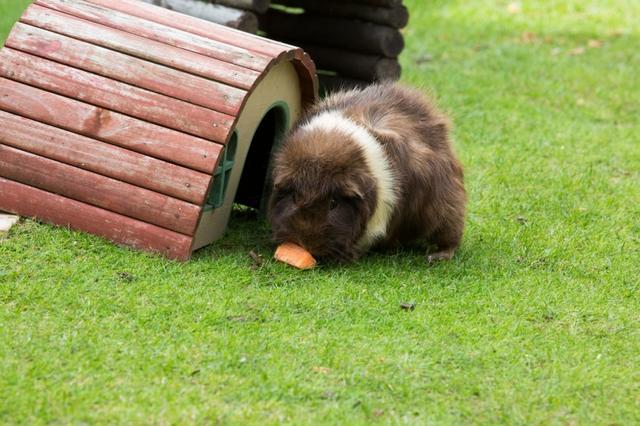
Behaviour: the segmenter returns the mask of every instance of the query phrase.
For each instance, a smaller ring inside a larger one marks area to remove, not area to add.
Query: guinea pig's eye
[[[330,210],[333,210],[338,207],[338,202],[335,198],[331,198],[330,201],[329,206]]]
[[[289,196],[292,196],[294,193],[293,189],[289,187],[278,187],[280,188],[276,188],[276,197],[279,199],[283,199]]]

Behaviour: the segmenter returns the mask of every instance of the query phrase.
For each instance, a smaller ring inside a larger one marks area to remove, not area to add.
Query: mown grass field
[[[353,265],[325,267],[302,273],[272,262],[268,227],[247,212],[236,212],[225,240],[199,252],[190,263],[178,263],[117,247],[98,238],[25,220],[0,239],[0,423],[5,424],[465,424],[639,424],[640,420],[640,70],[640,3],[629,0],[541,0],[536,2],[408,0],[412,15],[403,56],[404,81],[430,92],[454,119],[456,147],[464,163],[470,203],[464,244],[453,261],[428,268],[420,251],[374,254]],[[0,38],[5,36],[27,1],[0,0]],[[268,259],[262,267],[252,268],[251,249]],[[400,309],[402,302],[416,303],[413,312]]]

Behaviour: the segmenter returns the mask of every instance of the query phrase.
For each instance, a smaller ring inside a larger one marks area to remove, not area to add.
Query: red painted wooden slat
[[[69,15],[36,5],[32,5],[25,12],[21,18],[21,22],[130,55],[139,58],[195,74],[244,89],[249,89],[260,75],[257,71],[246,68],[150,39],[137,32],[131,33],[106,26],[100,21],[94,22]],[[170,28],[166,28],[165,32],[171,32]]]
[[[89,2],[123,12],[134,16],[178,29],[224,43],[244,48],[273,58],[278,56],[284,52],[293,49],[293,47],[277,41],[269,40],[244,32],[212,23],[208,21],[189,16],[184,14],[160,8],[135,0],[86,0]]]
[[[204,204],[204,198],[211,180],[211,176],[127,150],[12,114],[0,111],[0,142],[13,147],[88,170],[199,205]]]
[[[22,23],[16,23],[5,45],[9,47],[129,84],[231,115],[237,115],[244,99],[246,91],[160,65],[96,46]]]
[[[80,201],[168,229],[188,235],[193,235],[198,221],[201,207],[126,183],[7,146],[0,144],[0,176],[18,182]]]
[[[315,101],[318,91],[318,79],[316,75],[316,68],[311,58],[300,49],[285,43],[267,39],[200,19],[154,6],[135,0],[85,0],[89,3],[93,3],[129,14],[138,18],[144,19],[177,28],[197,35],[237,46],[269,56],[273,59],[272,64],[281,60],[292,60],[302,82],[303,102],[307,105]]]
[[[189,258],[192,238],[166,229],[86,204],[2,178],[0,178],[0,210],[16,213],[28,217],[36,217],[41,221],[69,227],[98,235],[116,242],[134,247],[138,249],[157,252],[175,260],[185,260]]]
[[[232,64],[258,71],[264,69],[269,63],[272,58],[235,46],[235,43],[228,44],[193,34],[177,29],[169,21],[166,26],[146,19],[161,10],[152,8],[147,10],[148,16],[141,19],[135,18],[130,15],[118,11],[112,6],[117,5],[118,1],[111,1],[104,7],[100,5],[77,0],[36,0],[37,4],[94,22],[98,23],[170,45],[206,55],[213,58]]]
[[[234,117],[132,86],[90,73],[72,68],[28,54],[4,47],[0,53],[0,76],[18,81],[119,112],[138,118],[221,143],[225,143],[230,134]]]
[[[302,101],[303,109],[317,101],[318,97],[319,83],[315,64],[309,55],[301,49],[299,49],[291,53],[293,59],[293,63],[299,78],[302,97]]]
[[[61,128],[157,158],[169,161],[202,172],[213,174],[222,149],[222,145],[192,136],[71,99],[0,77],[0,109],[37,121]]]
[[[306,106],[315,101],[318,93],[318,82],[315,65],[309,56],[301,49],[294,46],[254,35],[179,13],[160,8],[134,0],[120,0],[116,3],[109,0],[85,0],[88,2],[97,4],[127,13],[142,19],[146,19],[163,24],[205,37],[242,47],[272,57],[271,65],[280,61],[292,61],[302,82],[303,102]],[[155,13],[149,10],[152,8],[161,9]]]

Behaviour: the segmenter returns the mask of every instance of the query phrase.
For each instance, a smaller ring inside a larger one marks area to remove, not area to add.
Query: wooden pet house
[[[313,63],[301,49],[134,0],[35,0],[14,27],[0,53],[0,210],[96,234],[121,244],[182,260],[188,259],[193,251],[212,242],[223,235],[234,201],[258,208],[266,197],[266,181],[271,150],[305,106],[316,99],[317,81]]]

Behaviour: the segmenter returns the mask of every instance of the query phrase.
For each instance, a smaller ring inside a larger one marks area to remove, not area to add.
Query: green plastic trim
[[[238,134],[234,131],[233,135],[221,154],[222,158],[214,175],[214,182],[205,206],[205,210],[209,210],[221,207],[224,203],[226,192],[232,169],[234,165],[238,142]],[[274,152],[281,144],[285,135],[291,124],[291,116],[289,105],[283,101],[277,101],[270,105],[264,114],[255,130],[257,131],[261,124],[268,114],[277,108],[276,117],[276,123],[272,148],[270,154],[267,176],[265,180],[264,196],[261,202],[261,210],[264,211],[268,197],[269,177],[272,171],[271,158]],[[255,132],[252,136],[252,143],[255,136]]]
[[[223,204],[231,173],[235,161],[235,157],[237,150],[237,133],[234,132],[230,140],[221,153],[222,157],[214,175],[214,182],[205,206],[205,209],[213,209],[221,207]]]
[[[271,105],[261,119],[261,123],[266,116],[274,110],[279,110],[274,137],[274,141],[272,145],[271,155],[282,144],[284,137],[291,125],[291,115],[289,105],[283,101],[278,101]]]

